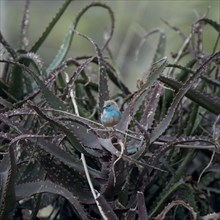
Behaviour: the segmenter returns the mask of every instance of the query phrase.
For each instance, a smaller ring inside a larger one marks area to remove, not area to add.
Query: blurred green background
[[[135,52],[139,44],[145,33],[152,29],[161,28],[165,31],[167,40],[166,47],[166,55],[172,64],[171,52],[176,53],[182,45],[180,37],[172,30],[163,23],[162,18],[169,22],[170,24],[179,28],[187,35],[191,32],[193,22],[199,17],[208,11],[208,17],[219,23],[220,17],[220,0],[204,0],[196,1],[190,0],[186,1],[160,1],[156,0],[154,1],[100,1],[109,5],[114,12],[116,22],[113,38],[110,43],[110,48],[120,71],[121,78],[133,91],[136,87],[136,80],[146,71],[150,64],[157,45],[159,34],[155,34],[149,37],[140,52],[139,58],[135,59]],[[80,10],[93,1],[73,1],[59,21],[50,35],[39,51],[37,52],[46,67],[48,66],[56,54],[70,25]],[[4,36],[15,48],[19,48],[20,42],[20,30],[25,1],[21,0],[0,0],[1,26],[1,30]],[[30,6],[29,43],[30,48],[34,44],[63,3],[65,1],[57,0],[32,0]],[[103,34],[110,26],[109,17],[107,11],[99,7],[89,9],[80,21],[77,30],[82,33],[87,35],[92,38],[101,47],[103,44],[104,38]],[[68,57],[75,57],[81,55],[95,54],[93,47],[86,41],[75,35]],[[217,32],[213,30],[210,26],[204,27],[204,50],[210,53],[217,38]]]

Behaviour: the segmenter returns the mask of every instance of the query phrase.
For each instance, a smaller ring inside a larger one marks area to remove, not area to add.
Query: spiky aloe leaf
[[[182,200],[174,200],[165,207],[160,214],[157,215],[159,216],[157,216],[153,219],[158,220],[165,219],[165,217],[168,212],[172,207],[181,205],[185,207],[185,208],[189,210],[193,217],[193,220],[196,220],[197,218],[197,214],[191,206],[184,201]]]
[[[14,152],[13,148],[9,145],[9,151],[8,155],[5,155],[2,160],[0,166],[0,215],[0,219],[12,219],[13,217],[16,206],[15,187],[16,164],[15,161]]]
[[[151,218],[156,214],[157,214],[160,209],[161,209],[162,205],[164,205],[166,200],[167,200],[170,195],[171,194],[175,192],[183,183],[184,185],[183,181],[180,181],[176,182],[172,184],[167,184],[165,188],[161,194],[161,195],[158,196],[154,202],[155,204],[153,210],[150,212],[149,217]]]
[[[6,133],[2,131],[0,133],[0,138],[10,141],[14,138],[14,135],[12,134]],[[1,128],[1,130],[5,130],[3,129]],[[0,148],[1,148],[1,147],[0,146]]]
[[[88,186],[88,184],[83,172],[78,172],[78,170],[73,169],[70,167],[66,166],[58,161],[50,158],[50,156],[40,153],[38,159],[41,165],[45,170],[49,179],[55,183],[67,189],[68,190],[82,202],[86,204],[90,204],[94,203],[94,200]],[[93,170],[89,166],[89,171]],[[94,175],[91,175],[92,179],[94,179]],[[82,163],[81,164],[81,168],[83,168]],[[92,171],[95,172],[95,170]],[[98,175],[98,170],[97,173]]]
[[[24,10],[22,22],[21,29],[21,48],[25,50],[27,49],[29,43],[28,38],[28,34],[29,18],[29,12],[30,4],[30,0],[26,0]]]
[[[44,115],[45,113],[45,117],[49,117],[53,120],[58,122],[59,121],[69,129],[78,139],[78,140],[83,146],[88,148],[87,150],[91,155],[100,157],[102,155],[98,152],[102,150],[102,148],[98,140],[99,135],[96,132],[97,129],[99,129],[99,126],[91,121],[88,120],[84,118],[66,112],[53,109],[40,109],[40,110]],[[32,111],[34,110],[26,109],[15,109],[17,110],[13,110],[5,112],[4,115],[7,117],[26,115],[34,116],[36,114]],[[55,116],[51,117],[52,115],[50,114],[54,114],[59,112],[60,116],[59,117]],[[59,138],[59,136],[56,137]]]
[[[177,76],[175,73],[176,77],[177,81],[181,81],[185,82],[189,77],[189,72],[190,74],[193,70],[192,69],[195,63],[196,63],[196,59],[193,59],[189,61],[183,69],[181,68],[180,68],[181,70],[179,74]],[[165,90],[162,100],[162,106],[160,115],[161,117],[159,118],[164,117],[164,116],[167,110],[167,109],[172,101],[173,95],[173,91],[167,90]],[[171,74],[172,73],[174,74],[175,72],[174,71],[176,67],[177,69],[179,65],[175,64],[168,64],[167,68],[168,67],[174,67],[174,68],[170,70],[173,71],[169,73]]]
[[[187,37],[186,36],[178,27],[172,25],[167,21],[166,20],[161,18],[161,19],[166,25],[172,29],[179,35],[183,42],[185,41]]]
[[[5,97],[7,93],[5,92],[8,91],[8,84],[7,83],[3,81],[6,77],[7,79],[7,72],[4,76],[3,74],[2,77],[0,80],[0,95],[4,97]],[[5,65],[10,66],[8,64]]]
[[[165,31],[159,28],[157,28],[152,30],[151,30],[146,33],[143,38],[139,44],[137,49],[136,52],[136,57],[138,57],[139,53],[140,50],[146,41],[147,38],[151,35],[159,32],[159,38],[157,46],[152,62],[154,63],[163,58],[165,53],[166,37],[165,33],[163,32]]]
[[[126,95],[132,94],[131,93],[127,87],[119,78],[115,73],[116,73],[116,71],[109,63],[105,61],[106,67],[106,71],[110,80]]]
[[[189,73],[194,73],[192,74],[196,73],[192,70],[194,69],[192,69],[196,62],[196,59],[193,59],[189,61],[186,65],[187,66],[182,66],[178,64],[168,64],[168,67],[172,67],[180,69],[182,71],[176,76],[178,77],[176,77],[178,81],[184,81],[182,82],[186,81],[189,76]],[[202,75],[201,77],[203,77]]]
[[[86,11],[92,7],[101,7],[107,10],[110,16],[111,24],[111,28],[110,32],[109,37],[106,41],[104,45],[104,47],[107,45],[111,38],[113,34],[114,26],[114,16],[112,11],[110,7],[104,4],[97,2],[93,2],[82,9],[76,17],[73,23],[69,29],[69,30],[64,38],[62,45],[61,45],[59,50],[52,62],[49,66],[47,70],[48,73],[58,66],[64,59],[66,56],[68,52],[71,45],[74,34],[73,28],[74,29],[76,29],[81,17]]]
[[[64,12],[67,8],[71,1],[72,0],[66,0],[61,8],[60,8],[58,12],[49,24],[41,36],[37,41],[32,47],[30,51],[35,53],[43,43],[46,39],[51,31],[58,21],[63,14]]]
[[[11,143],[15,143],[20,140],[25,139],[30,141],[34,144],[37,144],[40,148],[42,150],[48,153],[52,156],[54,156],[54,157],[68,166],[71,167],[81,173],[85,172],[84,171],[79,160],[74,159],[72,156],[54,144],[53,144],[49,141],[47,141],[45,136],[33,135],[29,134],[26,134],[18,136],[17,137],[13,139]]]
[[[110,202],[107,202],[105,198],[100,194],[99,194],[96,199],[98,202],[98,203],[101,207],[101,209],[103,213],[107,220],[108,219],[115,220],[119,220],[119,219],[115,213],[112,209],[112,208],[109,203]]]
[[[11,79],[9,85],[9,91],[10,95],[11,95],[17,99],[19,99],[23,97],[24,93],[24,88],[23,77],[23,73],[22,68],[16,65],[14,66],[13,66],[11,74]],[[20,62],[22,62],[21,59]]]
[[[186,136],[188,137],[184,137],[176,138],[173,140],[167,143],[166,143],[157,150],[154,153],[149,159],[148,162],[149,164],[154,165],[160,160],[160,158],[166,154],[166,152],[175,147],[176,145],[181,144],[183,145],[184,144],[196,142],[204,143],[213,144],[211,140],[203,137],[197,136]],[[197,148],[195,145],[195,149]],[[193,146],[190,147],[193,148]]]
[[[5,61],[6,63],[11,64],[15,64],[12,68],[11,74],[11,78],[9,84],[9,93],[17,99],[19,99],[23,98],[24,94],[28,92],[29,93],[33,91],[34,87],[33,83],[32,82],[29,77],[26,76],[25,73],[24,67],[33,64],[38,73],[37,76],[42,75],[42,62],[38,55],[37,55],[33,53],[25,53],[27,54],[22,54],[17,57],[17,61],[13,63],[14,62],[9,62]]]
[[[17,116],[26,115],[33,115],[33,110],[21,108],[16,108],[18,109],[11,109],[6,112],[4,112],[4,116],[9,117]]]
[[[16,52],[11,45],[7,42],[3,36],[1,30],[0,33],[0,41],[7,51],[8,51],[12,58],[16,59],[17,57],[17,53]]]
[[[17,166],[17,170],[16,185],[17,185],[29,182],[44,180],[46,175],[46,173],[42,166],[40,168],[38,161],[37,163],[37,159],[35,156],[35,162],[30,162],[27,164],[20,164]],[[37,151],[35,151],[36,153],[37,156]]]
[[[122,111],[121,119],[119,123],[116,126],[117,129],[124,132],[127,130],[128,126],[139,108],[146,96],[148,92],[148,89],[144,89],[142,90],[138,90],[138,91],[134,93],[133,97],[129,104],[129,105],[123,113]]]
[[[108,78],[106,70],[105,63],[103,58],[101,49],[98,46],[92,39],[84,35],[77,33],[78,34],[91,42],[95,49],[98,61],[99,69],[99,92],[98,90],[99,96],[99,108],[100,110],[103,108],[105,100],[109,100],[108,79]]]
[[[189,80],[186,81],[186,82],[176,95],[173,100],[173,102],[170,107],[168,111],[167,115],[157,126],[153,131],[151,135],[151,143],[153,142],[159,137],[163,134],[168,127],[174,115],[175,111],[179,104],[181,100],[185,95],[191,87],[193,84],[200,76],[204,70],[212,61],[217,59],[220,55],[220,52],[217,52],[206,60],[196,71],[194,75],[191,76]]]
[[[137,194],[137,203],[138,213],[139,219],[143,219],[148,220],[148,216],[145,204],[145,200],[143,192],[138,191]]]
[[[41,91],[52,108],[63,110],[66,110],[66,107],[62,101],[56,96],[55,96],[38,76],[35,72],[29,69],[29,68],[22,64],[17,62],[9,61],[5,61],[14,65],[17,66],[30,74],[33,79],[35,80],[39,87],[40,87]]]
[[[10,144],[16,143],[18,141],[23,139],[31,141],[35,145],[36,158],[40,163],[41,165],[47,172],[48,177],[55,182],[63,186],[72,192],[79,197],[79,199],[85,203],[92,203],[93,199],[87,186],[87,182],[84,177],[84,170],[81,163],[78,159],[70,157],[68,154],[59,148],[54,144],[50,142],[45,140],[46,138],[45,136],[33,135],[20,135],[13,139]],[[101,178],[100,171],[96,170],[89,167],[89,171],[92,178]],[[29,144],[29,150],[33,150]],[[27,146],[24,144],[23,148]],[[52,155],[53,159],[50,159]],[[39,146],[40,148],[36,147]]]
[[[123,188],[125,183],[126,183],[126,177],[127,179],[129,169],[128,168],[128,164],[127,162],[123,160],[123,156],[116,158],[114,157],[116,156],[110,156],[111,160],[108,163],[108,177],[107,181],[103,184],[102,185],[101,194],[108,200],[114,200],[114,196],[118,195],[118,193],[120,193]]]
[[[104,61],[102,55],[101,51],[97,46],[96,48],[97,54],[99,65],[99,107],[100,111],[103,107],[106,100],[109,100],[109,96],[108,83],[108,79],[107,75]]]
[[[0,120],[12,128],[16,130],[16,132],[20,134],[20,135],[14,138],[11,143],[16,143],[17,141],[25,139],[30,141],[34,144],[38,143],[37,144],[41,149],[41,150],[45,151],[51,155],[52,155],[60,161],[67,165],[67,166],[71,167],[81,173],[85,172],[81,165],[81,162],[73,159],[68,153],[62,150],[54,144],[53,144],[45,139],[45,137],[46,136],[29,134],[29,132],[25,129],[16,123],[6,117],[2,115],[0,115]],[[98,177],[100,177],[98,173],[91,171],[91,176]]]
[[[119,78],[116,73],[116,70],[111,66],[109,62],[105,60],[106,71],[110,80],[126,95],[132,94],[131,93],[127,87]],[[90,58],[89,56],[85,56],[81,57],[78,57],[77,60],[82,60]],[[97,64],[98,64],[98,60],[97,57],[93,57],[95,58],[91,61],[93,62]]]
[[[220,32],[220,24],[215,21],[212,20],[207,18],[203,18],[197,21],[198,22],[202,22],[206,23],[210,25],[218,32]]]
[[[163,58],[165,54],[166,38],[166,36],[164,30],[160,29],[159,30],[160,35],[159,38],[158,43],[154,57],[152,61],[154,63],[162,59],[163,59]]]
[[[42,72],[43,64],[41,59],[37,54],[30,52],[28,53],[19,55],[19,59],[18,57],[19,62],[20,62],[26,65],[26,66],[30,66],[32,64],[35,69],[36,72],[37,70],[37,74],[36,74],[39,78],[42,76]],[[25,90],[25,93],[30,94],[35,88],[37,86],[35,82],[32,81],[32,78],[26,75],[24,70],[21,67],[21,70],[23,86],[24,87],[23,90]],[[22,90],[22,87],[21,88]]]
[[[28,63],[32,64],[34,66],[38,73],[37,75],[39,76],[43,74],[42,73],[43,63],[41,59],[36,53],[29,52],[25,54],[21,54],[19,57],[19,59],[23,60]]]
[[[143,139],[137,141],[137,140],[134,141],[130,143],[129,144],[131,148],[136,148],[137,150],[137,152],[132,155],[131,154],[131,158],[133,158],[137,160],[139,160],[147,153],[150,143],[150,137],[146,127],[143,126],[137,122],[136,123],[138,128],[141,132],[143,134],[144,138],[141,138]],[[145,138],[145,143],[144,141]],[[141,137],[141,134],[140,135]]]
[[[141,89],[150,88],[148,87],[152,86],[163,72],[167,66],[168,64],[167,58],[166,57],[162,59],[153,64],[152,67],[150,74],[147,78],[147,79],[141,87]]]
[[[79,76],[80,74],[86,67],[94,58],[95,57],[91,57],[87,59],[81,64],[80,64],[74,72],[72,76],[71,76],[69,80],[66,84],[64,88],[63,94],[62,96],[63,100],[67,99],[70,95],[70,91],[71,91],[75,82]]]
[[[112,10],[108,5],[98,2],[94,2],[88,5],[83,9],[80,11],[75,20],[74,27],[76,30],[76,27],[79,21],[82,16],[89,8],[94,7],[101,7],[107,10],[109,14],[111,22],[111,26],[110,31],[108,35],[108,38],[107,38],[105,43],[104,44],[103,49],[107,46],[113,35],[115,20],[114,18],[114,14]]]
[[[6,108],[11,109],[13,107],[12,103],[11,103],[5,99],[0,96],[0,105],[1,105]]]
[[[137,160],[135,160],[135,159],[128,156],[122,152],[118,151],[113,144],[111,139],[109,138],[107,139],[99,138],[99,140],[101,144],[103,147],[104,148],[113,155],[117,156],[120,160],[122,157],[125,161],[130,162],[137,165],[141,167],[148,168],[150,167],[164,172],[164,170],[158,168]]]
[[[189,119],[189,123],[187,123],[185,131],[186,136],[187,135],[192,135],[199,126],[202,120],[202,116],[200,115],[204,115],[207,111],[207,110],[199,106],[198,104],[194,103],[192,105],[192,111],[190,112]]]
[[[73,148],[77,149],[79,152],[87,154],[91,155],[90,154],[87,150],[80,142],[77,136],[73,133],[73,129],[77,129],[79,134],[79,132],[85,132],[85,128],[80,125],[80,123],[76,124],[72,124],[70,127],[65,125],[66,124],[58,120],[54,117],[52,117],[46,114],[39,108],[32,103],[29,102],[30,106],[43,118],[47,121],[48,121],[53,125],[62,130],[63,132],[67,137],[71,144],[72,144]],[[98,152],[93,151],[92,156],[97,156],[99,155]],[[91,132],[89,135],[88,133],[88,137],[92,137],[91,141],[92,140],[94,140],[94,134],[93,136]],[[87,131],[86,133],[81,133],[86,136]],[[96,148],[100,146],[96,144]],[[83,128],[84,130],[80,130],[81,127],[81,129]],[[87,142],[88,144],[88,141]],[[71,153],[71,150],[70,151]]]
[[[18,123],[14,122],[11,121],[13,120],[11,120],[4,115],[2,114],[0,114],[0,120],[10,127],[10,128],[15,130],[16,133],[20,134],[25,133],[25,129],[21,127]]]
[[[75,136],[79,139],[83,146],[85,146],[92,149],[102,150],[102,148],[99,142],[98,141],[98,134],[95,133],[96,128],[92,129],[94,128],[90,127],[88,123],[87,124],[84,122],[80,120],[80,118],[74,120],[70,118],[62,118],[62,122],[64,120],[66,121],[65,124],[67,127],[71,129]]]
[[[84,209],[76,197],[69,191],[65,188],[52,182],[48,181],[39,181],[37,182],[31,182],[17,185],[15,189],[16,193],[16,196],[17,200],[26,199],[24,198],[30,197],[36,194],[43,193],[51,193],[59,195],[65,198],[71,203],[74,208],[74,209],[78,216],[82,218],[83,219],[87,220],[89,219]]]
[[[28,73],[29,71],[29,73],[34,79],[40,88],[40,89],[42,93],[45,97],[47,101],[50,105],[52,108],[56,109],[65,110],[67,109],[63,102],[56,96],[52,93],[52,92],[44,83],[33,71],[31,71],[27,68],[26,67],[26,71],[29,70]]]
[[[146,130],[150,128],[152,128],[151,127],[153,123],[154,117],[156,113],[156,109],[157,109],[160,98],[160,96],[163,90],[163,88],[161,84],[157,82],[152,88],[150,92],[150,94],[149,101],[148,101],[142,117],[140,123],[142,125],[147,128],[146,129]]]
[[[60,48],[58,52],[53,60],[49,66],[46,70],[47,73],[49,73],[55,69],[64,59],[71,45],[73,34],[72,28],[69,28],[69,30],[66,35]]]
[[[45,85],[48,87],[52,87],[55,81],[59,75],[61,73],[67,68],[72,65],[73,65],[74,61],[71,59],[67,59],[67,60],[63,62],[55,69],[51,72],[45,81]],[[23,100],[17,101],[14,105],[14,107],[19,107],[23,105],[23,104],[27,102],[27,100],[31,100],[39,94],[41,90],[39,89],[41,88],[35,88],[34,91],[29,94],[26,95]],[[7,85],[2,84],[2,89],[4,86],[4,91],[6,86]],[[1,62],[5,62],[7,63],[9,61],[1,60],[0,61]],[[1,81],[0,80],[0,85],[1,85]],[[1,86],[0,87],[1,89]]]
[[[216,96],[213,94],[209,94],[202,92],[199,91],[195,89],[189,89],[186,94],[186,97],[190,98],[192,100],[197,103],[201,106],[215,114],[220,114],[220,99]],[[173,79],[162,76],[158,79],[162,82],[168,85],[177,91],[183,86],[182,83],[179,82]]]
[[[107,72],[106,74],[105,64],[103,59],[101,50],[100,49],[96,43],[89,37],[78,32],[74,30],[72,30],[73,32],[87,40],[94,46],[97,55],[99,67],[99,108],[102,109],[104,102],[105,101],[109,99],[109,95],[107,79]],[[94,57],[91,57],[85,61],[85,63],[80,66],[78,70],[77,68],[76,74],[73,75],[73,78],[71,78],[71,84],[66,88],[69,89],[71,85],[75,80],[76,78],[83,69],[88,63],[94,59]],[[67,89],[66,91],[65,94],[67,93]]]

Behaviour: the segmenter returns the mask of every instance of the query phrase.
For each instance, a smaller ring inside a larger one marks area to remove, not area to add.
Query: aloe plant
[[[220,53],[219,48],[220,24],[206,17],[196,20],[192,25],[192,32],[186,37],[179,28],[174,26],[165,21],[164,22],[178,34],[183,42],[183,46],[174,60],[168,60],[165,49],[167,38],[164,30],[156,28],[147,32],[137,49],[141,50],[149,35],[156,34],[160,35],[151,66],[138,82],[136,91],[132,92],[118,77],[118,69],[114,68],[116,60],[112,57],[109,43],[113,35],[115,25],[114,13],[108,5],[98,2],[89,4],[79,12],[69,29],[51,65],[45,66],[37,53],[70,4],[71,0],[66,0],[40,37],[33,46],[29,47],[28,30],[30,1],[26,0],[21,29],[21,45],[19,49],[13,48],[0,32],[0,41],[4,47],[4,56],[0,60],[5,65],[0,82],[0,153],[0,219],[33,219],[40,216],[41,209],[50,205],[53,210],[48,214],[47,219],[139,219],[203,219],[220,218],[218,205],[219,195],[219,146],[220,82],[219,67]],[[111,22],[108,37],[102,45],[98,45],[95,40],[77,31],[77,24],[87,11],[96,6],[107,12]],[[99,123],[104,102],[110,99],[116,99],[121,106],[121,120],[112,130]],[[74,35],[77,35],[90,43],[94,49],[94,55],[67,57]],[[213,43],[213,54],[207,54],[202,49],[203,41],[202,32],[205,25],[212,27],[219,35]],[[108,85],[109,80],[117,87],[119,94],[111,98]],[[97,80],[90,80],[91,69],[85,68],[90,65],[98,67]],[[67,75],[66,70],[74,65],[76,71]],[[185,66],[181,61],[186,57],[189,61]],[[106,59],[107,54],[112,59]]]

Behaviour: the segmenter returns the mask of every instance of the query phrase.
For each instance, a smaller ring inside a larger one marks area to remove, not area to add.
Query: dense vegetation
[[[149,35],[160,35],[151,66],[137,83],[137,90],[133,92],[121,81],[109,45],[115,27],[114,14],[110,7],[102,3],[91,3],[79,12],[65,37],[55,58],[49,66],[45,66],[37,52],[69,5],[71,0],[66,1],[33,46],[28,46],[29,1],[26,1],[21,30],[21,48],[15,49],[0,33],[0,41],[3,46],[0,62],[4,63],[4,68],[1,74],[0,89],[0,219],[36,219],[43,207],[51,207],[46,219],[157,219],[220,219],[220,177],[219,170],[220,98],[220,73],[219,69],[220,57],[219,45],[220,31],[220,24],[204,16],[193,23],[191,33],[187,36],[178,28],[164,21],[181,38],[183,45],[180,51],[173,55],[173,61],[166,59],[166,32],[157,28],[149,31],[137,47],[137,54],[141,49]],[[103,46],[97,45],[96,40],[76,31],[81,17],[92,7],[98,7],[102,10],[106,10],[110,18],[111,25]],[[106,128],[99,122],[104,100],[115,99],[121,108],[122,120],[112,129]],[[86,54],[82,56],[66,57],[75,34],[94,46],[94,55]],[[218,34],[215,42],[209,42],[214,49],[210,55],[203,51],[203,28],[206,24],[212,27]],[[118,91],[114,97],[110,97],[108,86],[110,81]],[[180,64],[183,59],[189,60],[185,66]]]

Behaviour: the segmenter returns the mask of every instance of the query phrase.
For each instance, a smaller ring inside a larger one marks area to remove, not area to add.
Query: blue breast
[[[112,127],[118,123],[120,121],[121,115],[120,111],[114,110],[110,110],[112,111],[104,111],[101,117],[101,120],[102,124],[108,127]]]

